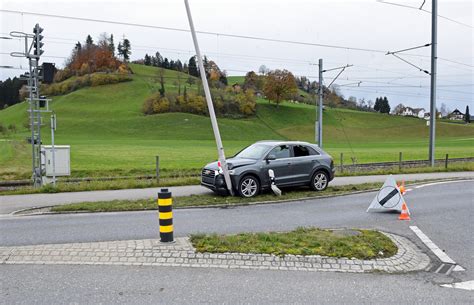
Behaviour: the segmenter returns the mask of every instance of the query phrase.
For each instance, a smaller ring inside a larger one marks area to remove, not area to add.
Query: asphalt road
[[[156,198],[158,192],[160,188],[146,188],[144,189],[136,189],[114,190],[99,191],[77,192],[48,194],[10,195],[0,196],[0,215],[7,214],[23,209],[56,205],[80,202],[92,201],[129,200],[137,199]],[[409,181],[433,179],[458,178],[474,178],[474,172],[449,172],[445,173],[435,173],[413,174],[394,175],[395,179]],[[336,177],[329,185],[339,185],[358,184],[370,182],[382,182],[386,180],[387,175],[374,175],[370,176]],[[173,196],[185,196],[193,194],[199,194],[212,193],[204,187],[194,185],[190,186],[168,187],[173,192]]]
[[[376,193],[370,193],[290,203],[240,207],[229,209],[192,209],[175,211],[175,229],[178,236],[199,232],[215,232],[226,233],[248,231],[288,230],[300,226],[374,228],[406,236],[428,252],[425,247],[407,226],[416,225],[455,261],[467,270],[463,272],[453,272],[450,276],[424,272],[394,275],[378,274],[351,274],[320,272],[287,272],[177,268],[131,267],[115,266],[44,266],[6,265],[0,266],[2,295],[5,304],[32,303],[50,304],[55,303],[129,303],[134,304],[157,303],[253,303],[264,304],[287,303],[362,304],[473,304],[474,293],[469,291],[438,287],[442,283],[474,280],[474,240],[472,220],[474,216],[474,180],[425,185],[409,191],[405,197],[411,212],[412,221],[399,221],[394,213],[365,213],[366,208]],[[18,245],[50,243],[148,238],[157,237],[156,212],[7,217],[0,219],[0,245]]]

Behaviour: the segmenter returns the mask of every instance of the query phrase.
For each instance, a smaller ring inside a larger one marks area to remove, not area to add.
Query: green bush
[[[166,97],[161,97],[160,93],[156,93],[145,100],[142,110],[145,115],[168,112],[180,112],[204,115],[208,114],[207,104],[205,99],[202,95],[190,94],[179,95],[171,94],[167,94]],[[215,107],[215,111],[218,116],[237,118],[250,116],[255,114],[256,108],[256,103],[253,90],[242,91],[237,93],[230,90],[223,90],[213,88],[211,93]]]
[[[107,73],[97,72],[98,73],[88,74],[81,76],[76,77],[72,77],[61,82],[48,85],[42,85],[41,91],[43,94],[52,96],[59,95],[63,95],[85,87],[92,86],[97,86],[109,84],[115,84],[121,82],[129,81],[132,79],[126,74],[111,74]]]
[[[169,112],[170,106],[169,100],[165,97],[160,97],[160,98],[154,101],[153,102],[153,109],[154,113],[164,113]]]
[[[9,130],[12,132],[16,132],[17,130],[16,125],[14,124],[9,124],[8,129]]]

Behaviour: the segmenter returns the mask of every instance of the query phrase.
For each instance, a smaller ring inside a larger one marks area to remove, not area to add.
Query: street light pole
[[[319,91],[318,89],[319,97],[318,113],[317,126],[317,139],[318,146],[322,148],[323,146],[322,140],[323,126],[322,122],[323,118],[323,65],[323,59],[319,59]]]
[[[430,99],[430,135],[429,158],[430,166],[434,167],[435,163],[435,136],[436,110],[436,82],[437,66],[436,62],[437,58],[437,0],[432,0],[432,30],[431,34],[432,38],[431,47],[431,76]]]

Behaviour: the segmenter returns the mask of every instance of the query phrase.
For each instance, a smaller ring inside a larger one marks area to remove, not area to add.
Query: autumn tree
[[[255,91],[262,91],[264,86],[265,76],[263,75],[258,75],[253,71],[249,71],[245,76],[243,85],[243,89],[246,90],[251,89]]]
[[[58,77],[55,81],[61,81],[75,74],[82,75],[99,71],[106,72],[116,71],[119,67],[120,63],[110,50],[110,40],[104,32],[99,38],[96,45],[92,42],[92,38],[88,34],[84,48],[80,42],[77,42],[70,57],[66,63],[66,68],[58,73]]]
[[[401,103],[396,106],[395,107],[392,112],[393,114],[400,115],[402,114],[405,108],[405,106]]]
[[[275,70],[267,73],[265,80],[265,84],[263,89],[266,96],[269,100],[274,102],[278,107],[281,101],[288,99],[297,92],[297,87],[295,79],[292,73],[286,70]]]
[[[263,75],[267,74],[269,71],[269,70],[265,65],[261,65],[259,68],[259,73]]]

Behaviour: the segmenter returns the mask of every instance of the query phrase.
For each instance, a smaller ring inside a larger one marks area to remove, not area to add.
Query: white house
[[[425,113],[425,109],[423,108],[416,108],[414,109],[413,110],[414,116],[418,117],[419,118],[424,118]]]
[[[424,119],[429,120],[430,118],[430,112],[425,112],[424,115]],[[441,112],[438,111],[437,114],[438,115],[435,117],[440,118],[442,117]]]
[[[449,114],[448,115],[447,117],[451,120],[464,120],[464,114],[462,113],[457,109],[454,110],[454,111]]]
[[[404,107],[401,113],[402,116],[413,116],[413,109],[410,107]]]
[[[401,111],[400,115],[405,116],[412,116],[420,118],[424,118],[425,114],[425,109],[423,108],[418,108],[404,107],[402,113]]]

